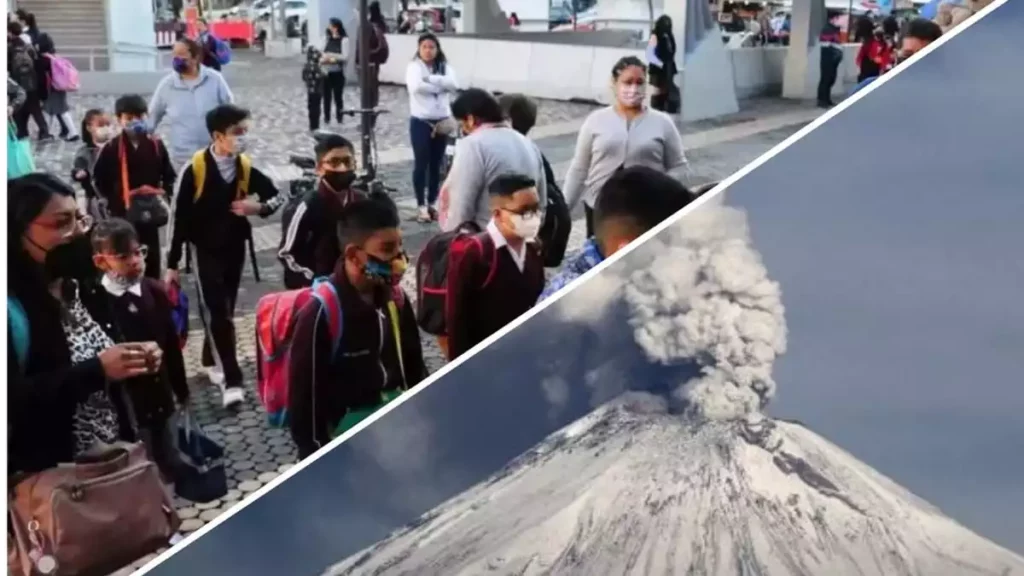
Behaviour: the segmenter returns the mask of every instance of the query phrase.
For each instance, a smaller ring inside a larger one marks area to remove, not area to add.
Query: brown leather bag
[[[9,572],[12,576],[34,576],[40,574],[67,576],[87,576],[108,574],[146,555],[165,547],[181,525],[170,494],[162,483],[155,464],[148,460],[142,444],[120,443],[106,448],[96,455],[38,473],[21,480],[10,489],[8,538]]]

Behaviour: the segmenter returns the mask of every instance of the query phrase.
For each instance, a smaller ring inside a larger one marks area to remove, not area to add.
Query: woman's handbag
[[[7,179],[9,180],[21,177],[36,171],[32,153],[31,142],[27,139],[18,139],[14,125],[9,120],[8,124]]]
[[[147,459],[144,447],[140,444],[120,443],[103,447],[87,457],[20,479],[9,491],[9,509],[8,558],[10,575],[35,576],[39,574],[59,574],[63,576],[80,576],[108,574],[146,555],[167,546],[181,524],[169,494],[162,483],[156,465]]]
[[[175,492],[179,497],[195,502],[205,503],[221,498],[227,493],[227,481],[224,463],[224,449],[204,434],[195,422],[189,411],[183,410],[177,434],[178,447],[181,464],[175,479]]]
[[[165,191],[151,186],[143,186],[136,189],[130,189],[125,143],[126,137],[122,136],[119,145],[122,190],[127,220],[136,226],[141,225],[156,228],[164,226],[170,221],[170,209],[164,198]],[[154,139],[153,143],[159,159],[160,148]]]
[[[459,125],[453,118],[447,118],[434,122],[432,125],[432,137],[436,138],[439,137],[449,137],[457,133],[459,129]]]

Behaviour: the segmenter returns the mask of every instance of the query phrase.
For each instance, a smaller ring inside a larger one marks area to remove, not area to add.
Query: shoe
[[[82,138],[78,135],[77,134],[73,135],[67,136],[62,137],[65,142],[71,143],[79,141]]]
[[[438,220],[438,212],[435,207],[430,206],[432,207],[428,207],[428,213],[431,221],[433,222],[437,222]]]
[[[56,140],[54,136],[49,134],[39,136],[38,141],[41,143],[48,143],[53,142]]]
[[[433,221],[431,216],[430,209],[425,206],[421,206],[418,213],[417,218],[418,223],[429,223]]]
[[[222,394],[222,404],[224,408],[230,408],[242,403],[245,399],[244,389],[240,387],[230,387],[230,388],[222,386],[221,388]]]
[[[205,367],[207,377],[211,384],[222,386],[224,383],[225,377],[223,371],[219,368],[215,366],[211,366],[209,367]]]

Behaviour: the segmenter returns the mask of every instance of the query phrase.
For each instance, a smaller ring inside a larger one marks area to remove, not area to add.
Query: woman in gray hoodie
[[[173,48],[173,71],[159,83],[150,101],[148,115],[154,132],[165,117],[171,126],[167,145],[174,168],[180,172],[196,152],[213,144],[206,123],[206,114],[221,105],[233,103],[234,97],[224,78],[220,73],[202,65],[203,48],[193,40],[184,38],[177,41]]]

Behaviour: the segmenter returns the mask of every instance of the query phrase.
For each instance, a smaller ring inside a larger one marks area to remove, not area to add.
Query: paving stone
[[[214,500],[209,502],[203,503],[197,503],[193,505],[198,510],[203,511],[213,509],[218,507],[222,504],[220,500]]]
[[[270,461],[266,461],[264,462],[259,462],[254,465],[254,470],[260,473],[276,472],[278,466],[276,462]]]
[[[240,483],[239,490],[247,494],[255,491],[262,487],[262,483],[256,480],[250,480]]]
[[[275,479],[279,474],[275,472],[268,471],[263,473],[258,476],[258,481],[265,484]]]
[[[188,533],[193,532],[201,528],[205,525],[204,521],[198,518],[191,518],[193,519],[184,520],[180,526],[179,531],[183,533]]]
[[[242,460],[236,462],[232,465],[232,469],[240,472],[241,471],[251,470],[254,466],[254,463],[250,460]]]
[[[232,504],[238,501],[242,497],[242,493],[236,489],[229,489],[228,492],[220,499],[226,504]]]
[[[225,511],[220,508],[213,508],[215,509],[205,510],[200,514],[199,518],[205,522],[209,522],[215,519]]]
[[[288,471],[290,468],[294,466],[294,463],[287,463],[282,465],[278,468],[278,472],[282,474]]]
[[[181,508],[177,509],[177,513],[182,520],[185,520],[198,517],[200,512],[199,508],[191,507]]]
[[[247,481],[255,480],[259,474],[252,470],[241,470],[233,473],[234,478],[239,481],[239,489],[241,489],[241,484]]]

